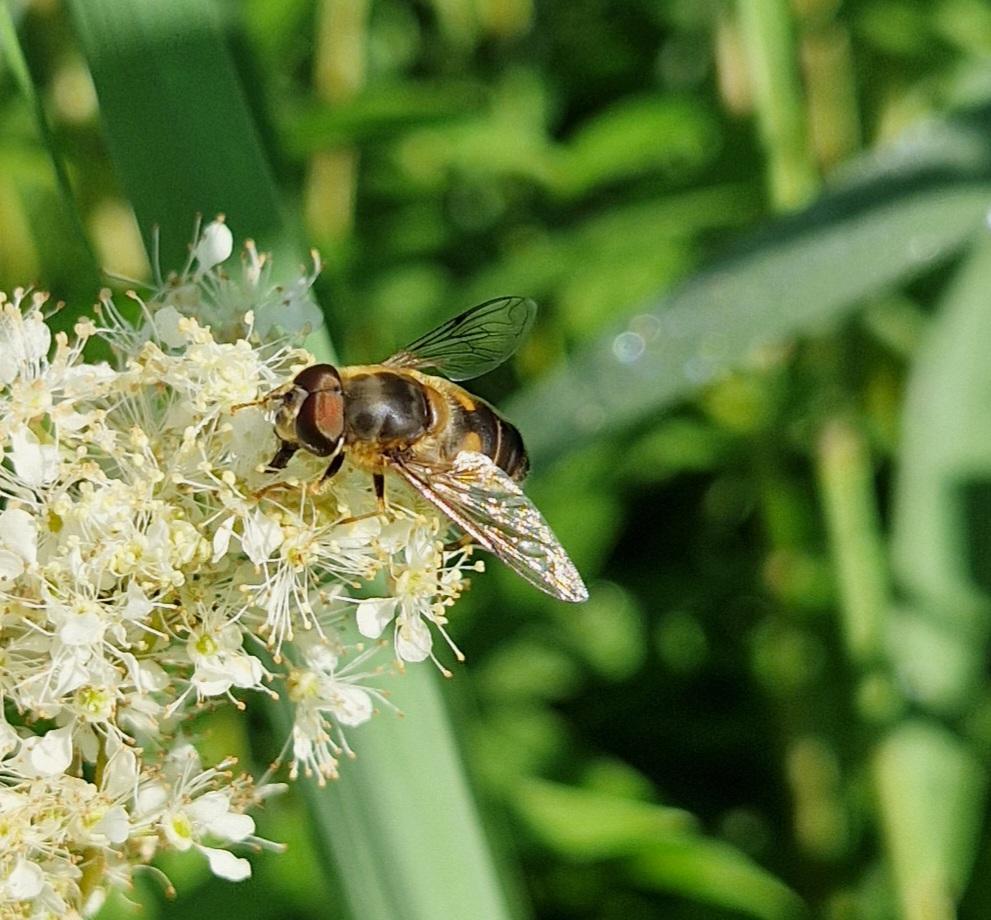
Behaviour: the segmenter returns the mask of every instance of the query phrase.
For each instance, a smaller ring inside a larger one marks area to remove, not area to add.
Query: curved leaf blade
[[[571,365],[549,376],[517,398],[508,413],[526,434],[529,448],[539,462],[555,459],[575,444],[631,424],[752,359],[764,346],[835,320],[887,286],[912,277],[959,249],[980,228],[991,198],[990,110],[983,109],[955,120],[923,126],[886,151],[861,160],[848,177],[801,214],[781,220],[743,248],[655,303],[633,307],[625,323],[577,356]]]

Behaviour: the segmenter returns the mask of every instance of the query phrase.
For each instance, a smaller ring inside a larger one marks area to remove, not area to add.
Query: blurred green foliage
[[[452,632],[470,660],[444,688],[516,914],[544,918],[784,918],[806,914],[831,920],[985,918],[991,914],[991,849],[985,827],[991,708],[987,671],[991,543],[989,384],[991,250],[983,220],[991,202],[991,10],[980,0],[420,0],[227,0],[209,8],[221,45],[182,18],[202,1],[150,6],[143,38],[80,0],[74,20],[55,2],[8,3],[11,29],[0,29],[0,290],[35,281],[72,305],[94,300],[94,262],[125,276],[148,276],[137,219],[162,210],[164,267],[181,260],[186,212],[223,210],[240,236],[278,214],[282,236],[316,245],[327,264],[317,288],[338,353],[350,363],[378,359],[443,316],[497,294],[522,293],[541,301],[539,322],[516,361],[476,385],[519,423],[535,454],[532,494],[591,583],[592,600],[576,610],[546,599],[494,563],[456,612]],[[346,899],[305,830],[313,815],[296,795],[272,803],[261,831],[291,845],[291,856],[259,855],[254,879],[235,888],[208,880],[192,862],[167,867],[181,894],[173,903],[142,889],[143,917],[336,917]],[[208,743],[263,764],[279,744],[257,713],[250,733],[223,714],[204,727]],[[166,88],[152,64],[164,33],[177,68],[210,52],[212,66]],[[214,81],[243,94],[248,112],[198,106]],[[171,144],[188,137],[182,158],[133,165],[147,143]],[[228,165],[229,186],[198,185]],[[112,39],[129,64],[99,56]],[[172,91],[188,108],[156,107]],[[252,143],[231,147],[232,132],[250,132]],[[52,150],[73,194],[62,195]]]

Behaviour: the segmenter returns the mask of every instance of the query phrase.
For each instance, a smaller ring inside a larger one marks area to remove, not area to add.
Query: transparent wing
[[[588,593],[580,575],[541,514],[513,480],[482,454],[465,451],[458,454],[451,466],[441,468],[415,459],[394,457],[389,459],[391,468],[484,547],[541,590],[564,601],[581,602],[588,598]]]
[[[443,323],[387,359],[384,364],[396,367],[436,369],[451,380],[460,381],[480,376],[501,364],[516,351],[524,338],[536,314],[536,304],[530,299],[519,297],[502,297],[482,303]]]

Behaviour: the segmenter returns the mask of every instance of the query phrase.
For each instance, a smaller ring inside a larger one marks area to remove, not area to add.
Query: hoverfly
[[[535,317],[536,303],[523,297],[503,297],[480,304],[445,322],[377,365],[337,367],[320,363],[305,368],[287,385],[263,400],[275,409],[275,430],[282,443],[269,468],[283,469],[298,449],[330,460],[322,479],[336,475],[346,456],[358,467],[371,473],[380,508],[384,508],[385,472],[396,474],[476,541],[541,590],[564,601],[581,602],[589,597],[582,578],[537,508],[519,488],[530,467],[520,433],[491,406],[453,382],[475,378],[497,367],[516,351]],[[445,376],[424,373],[425,368]]]

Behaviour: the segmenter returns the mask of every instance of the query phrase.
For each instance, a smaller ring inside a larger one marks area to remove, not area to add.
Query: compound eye
[[[343,398],[339,386],[336,391],[328,388],[313,392],[306,396],[296,416],[295,422],[296,438],[309,451],[319,456],[330,456],[338,451],[344,432],[344,419]]]
[[[310,393],[314,393],[326,390],[339,391],[341,386],[339,373],[332,365],[324,364],[315,364],[306,368],[297,375],[294,382],[296,386]]]

